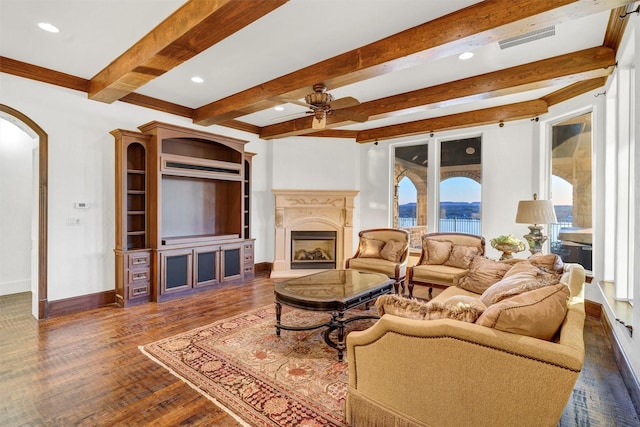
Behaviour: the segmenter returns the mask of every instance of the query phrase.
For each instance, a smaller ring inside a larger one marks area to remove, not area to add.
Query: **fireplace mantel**
[[[271,277],[294,277],[313,273],[317,270],[291,270],[291,231],[336,231],[336,262],[337,268],[343,268],[345,259],[353,254],[353,218],[354,200],[359,191],[347,190],[273,190],[275,198],[275,245],[274,260]]]

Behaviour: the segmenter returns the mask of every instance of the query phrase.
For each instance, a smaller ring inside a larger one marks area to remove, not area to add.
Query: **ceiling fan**
[[[358,122],[365,122],[369,119],[367,115],[357,112],[340,110],[361,104],[358,100],[352,97],[346,97],[335,100],[333,96],[326,91],[326,86],[322,83],[318,83],[313,86],[314,92],[305,96],[305,102],[291,99],[287,99],[284,101],[311,108],[305,114],[313,114],[312,129],[324,129],[326,125],[326,116],[330,114],[336,115],[348,120]]]

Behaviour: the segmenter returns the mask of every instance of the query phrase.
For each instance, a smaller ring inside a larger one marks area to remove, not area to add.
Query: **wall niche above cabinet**
[[[111,132],[116,138],[117,175],[121,178],[116,177],[117,201],[116,223],[120,224],[116,241],[116,251],[148,249],[152,251],[149,300],[160,301],[199,292],[253,275],[253,243],[249,233],[251,185],[251,160],[254,154],[243,151],[246,141],[158,122],[152,122],[139,127],[141,133],[119,130]],[[122,300],[126,302],[127,295],[126,283],[120,284]],[[198,279],[198,270],[208,278],[204,281]],[[127,174],[118,171],[118,164],[122,170],[126,164]],[[125,256],[120,256],[115,263],[124,262]],[[184,272],[175,270],[175,265],[180,265]],[[180,287],[174,283],[179,276]],[[121,272],[124,266],[116,266]],[[124,243],[125,238],[132,246]],[[136,293],[137,301],[142,298]]]

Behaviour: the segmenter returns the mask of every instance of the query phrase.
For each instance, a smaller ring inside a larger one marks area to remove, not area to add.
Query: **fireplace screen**
[[[291,231],[291,269],[336,269],[336,231]]]

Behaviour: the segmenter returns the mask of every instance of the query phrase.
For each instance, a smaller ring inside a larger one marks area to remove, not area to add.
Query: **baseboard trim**
[[[629,360],[622,350],[620,343],[615,334],[607,315],[600,316],[600,318],[603,329],[611,344],[614,357],[622,378],[629,392],[631,400],[636,410],[636,412],[640,417],[640,384],[631,367]]]
[[[260,263],[256,263],[255,266],[255,273],[257,274],[266,272],[270,272],[272,269],[272,263],[264,262]]]
[[[598,303],[594,302],[590,300],[586,300],[584,301],[585,307],[585,312],[587,316],[593,317],[597,319],[601,319],[602,315],[602,305]]]
[[[47,308],[47,318],[48,318],[71,314],[115,304],[116,300],[116,295],[115,290],[111,290],[102,292],[74,297],[52,301],[48,301]]]

